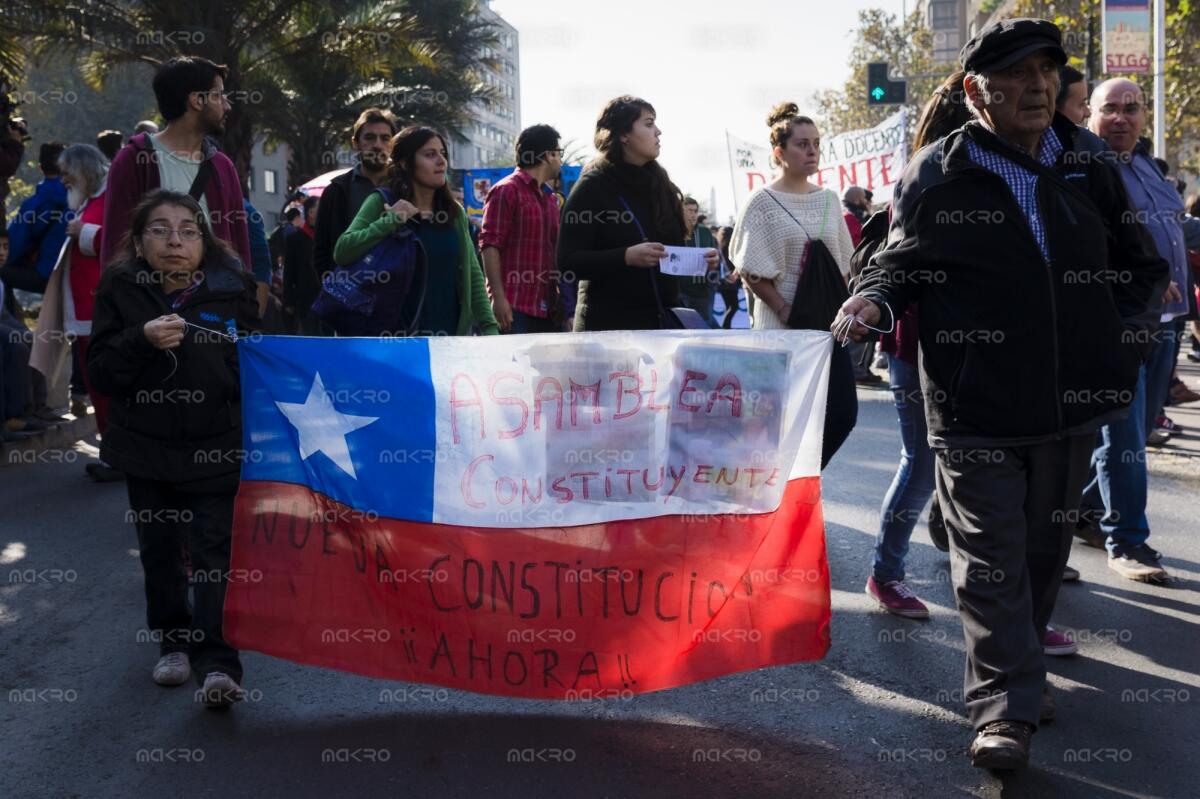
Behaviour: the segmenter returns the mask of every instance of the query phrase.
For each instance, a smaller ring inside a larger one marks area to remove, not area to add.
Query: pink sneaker
[[[907,618],[929,618],[929,612],[927,608],[903,580],[892,581],[879,585],[871,575],[866,583],[865,592],[876,600],[882,608],[893,614]]]
[[[1043,651],[1046,656],[1067,656],[1075,654],[1078,650],[1078,645],[1070,636],[1047,626],[1042,638]]]

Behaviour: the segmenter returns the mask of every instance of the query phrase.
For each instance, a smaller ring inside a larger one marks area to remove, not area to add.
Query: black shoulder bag
[[[822,240],[811,238],[804,225],[768,190],[767,195],[804,231],[807,241],[801,263],[796,292],[786,324],[793,329],[804,329],[828,332],[839,310],[849,297],[848,290],[838,265]]]
[[[193,199],[199,202],[204,194],[205,190],[214,170],[211,159],[206,159],[200,163],[197,174],[190,187],[188,193]]]

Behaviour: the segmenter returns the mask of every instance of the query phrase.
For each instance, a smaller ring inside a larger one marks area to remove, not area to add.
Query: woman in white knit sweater
[[[750,289],[758,297],[752,322],[753,329],[786,329],[801,270],[806,244],[811,238],[823,241],[840,268],[844,278],[848,278],[852,243],[836,194],[808,182],[819,169],[819,132],[813,120],[799,114],[795,103],[780,103],[768,117],[773,156],[782,169],[780,178],[752,194],[735,225],[730,256]],[[853,373],[848,352],[835,344],[831,356],[822,446],[822,470],[845,441],[857,421],[857,401]]]
[[[811,238],[821,238],[847,278],[853,246],[836,193],[812,184],[808,179],[819,170],[819,130],[809,117],[799,115],[796,103],[780,103],[768,117],[774,159],[782,168],[782,175],[769,185],[755,191],[741,212],[735,226],[730,252],[731,258],[758,299],[752,323],[754,329],[784,329],[796,290],[806,243]]]

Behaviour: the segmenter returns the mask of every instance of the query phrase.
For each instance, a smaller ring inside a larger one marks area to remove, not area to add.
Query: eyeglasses
[[[202,232],[197,228],[189,228],[175,229],[163,226],[152,226],[145,229],[144,235],[152,239],[162,241],[169,240],[172,234],[177,234],[182,242],[190,243],[194,243],[198,241],[202,238]]]
[[[1100,114],[1107,117],[1111,117],[1120,114],[1127,116],[1135,116],[1144,106],[1139,103],[1129,103],[1122,106],[1111,104],[1106,104],[1100,107]]]

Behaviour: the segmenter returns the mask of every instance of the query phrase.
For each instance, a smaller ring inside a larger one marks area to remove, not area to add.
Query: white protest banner
[[[872,128],[853,131],[821,139],[820,170],[812,180],[820,186],[831,189],[840,197],[848,187],[856,185],[873,192],[873,202],[877,204],[891,201],[894,186],[903,172],[907,158],[906,124],[908,112],[902,109]]]
[[[744,207],[749,196],[756,188],[769,183],[778,177],[779,169],[772,164],[770,148],[764,145],[755,144],[731,135],[726,131],[726,137],[735,209],[735,213]]]
[[[840,196],[849,186],[858,185],[873,192],[873,202],[880,203],[891,201],[893,188],[903,171],[907,160],[906,124],[907,112],[903,108],[874,127],[839,134],[823,139],[821,144],[820,171],[811,179],[820,186],[832,189]],[[727,131],[726,136],[735,205],[740,210],[753,190],[774,181],[780,171],[772,165],[770,147],[758,145],[730,135]]]

